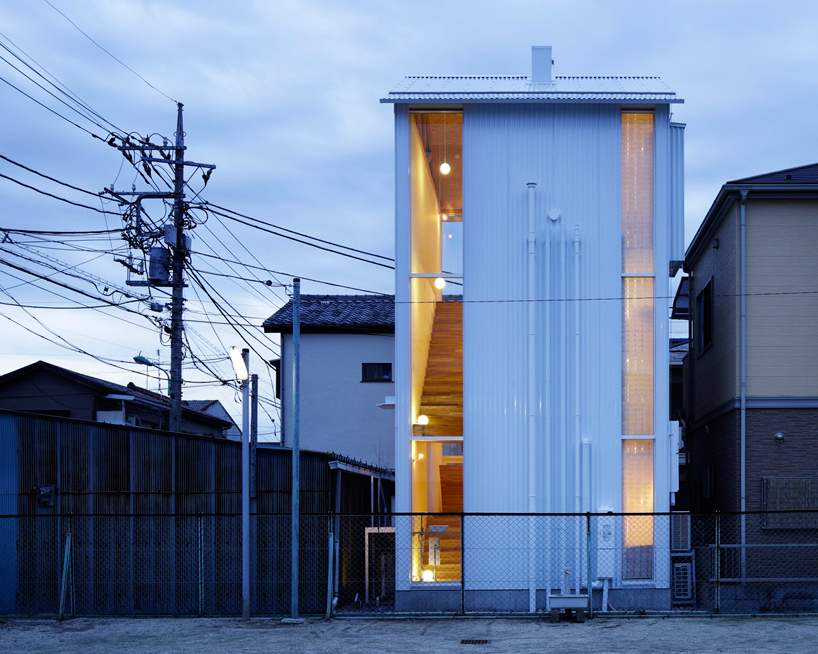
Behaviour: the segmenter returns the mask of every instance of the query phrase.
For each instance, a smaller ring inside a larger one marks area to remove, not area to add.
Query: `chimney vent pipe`
[[[552,68],[553,64],[552,55],[552,46],[532,46],[532,69],[531,82],[534,84],[552,84]]]

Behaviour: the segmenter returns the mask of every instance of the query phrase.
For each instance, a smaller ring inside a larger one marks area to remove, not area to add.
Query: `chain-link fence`
[[[818,512],[767,512],[738,514],[486,514],[302,515],[299,532],[298,605],[301,615],[388,614],[526,614],[571,611],[580,616],[621,611],[756,613],[818,612]],[[241,517],[234,515],[191,515],[0,516],[0,615],[241,615],[242,606]],[[292,608],[293,565],[290,515],[253,515],[251,519],[251,613],[255,615],[289,615]]]

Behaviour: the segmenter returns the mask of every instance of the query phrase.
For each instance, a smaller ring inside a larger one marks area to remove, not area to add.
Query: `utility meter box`
[[[612,515],[601,515],[596,518],[597,522],[597,567],[596,576],[601,579],[608,578],[613,579],[615,575],[616,563],[617,541],[616,516]],[[608,509],[600,509],[600,511],[605,511]]]

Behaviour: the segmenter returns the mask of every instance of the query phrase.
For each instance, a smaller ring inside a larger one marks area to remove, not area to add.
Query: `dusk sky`
[[[731,179],[818,162],[818,38],[818,6],[815,2],[548,0],[525,1],[241,0],[230,3],[212,0],[28,0],[0,4],[2,113],[0,174],[63,198],[116,213],[118,206],[42,178],[7,160],[87,191],[147,189],[118,151],[83,130],[105,137],[109,129],[174,137],[177,101],[184,103],[187,160],[217,165],[201,199],[277,226],[378,255],[394,256],[394,181],[392,105],[378,103],[406,75],[529,75],[531,45],[553,45],[554,75],[658,76],[686,102],[673,107],[673,121],[686,123],[686,241],[690,241],[721,185]],[[125,287],[127,270],[113,259],[129,254],[118,234],[85,237],[37,236],[8,231],[1,256],[0,374],[42,360],[116,382],[146,384],[145,368],[132,362],[137,353],[169,363],[169,344],[148,316],[161,317],[112,286],[146,297],[146,288]],[[303,277],[302,293],[393,292],[393,271],[262,232],[226,218],[202,215],[193,235],[194,264],[223,310],[241,315],[258,340],[237,334],[194,282],[187,288],[189,341],[202,369],[185,368],[185,399],[220,399],[240,423],[236,393],[215,379],[233,379],[225,348],[250,338],[253,371],[260,373],[262,399],[261,440],[273,438],[273,389],[265,360],[278,357],[278,343],[262,334],[259,325],[287,299],[279,284]],[[121,227],[119,217],[69,205],[2,177],[2,230],[101,230]],[[101,128],[39,88],[19,71],[46,85],[14,55],[55,79],[97,113]],[[31,271],[129,308],[82,309],[77,302],[98,307],[100,302],[31,275]],[[159,220],[165,211],[157,201],[147,209]],[[198,172],[189,183],[194,192],[202,189]]]

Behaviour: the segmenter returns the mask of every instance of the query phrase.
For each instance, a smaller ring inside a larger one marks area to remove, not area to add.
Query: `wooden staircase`
[[[436,436],[463,436],[463,346],[462,301],[441,301],[437,303],[420,406],[420,413],[428,416],[429,422],[422,430],[415,425],[415,435]]]

